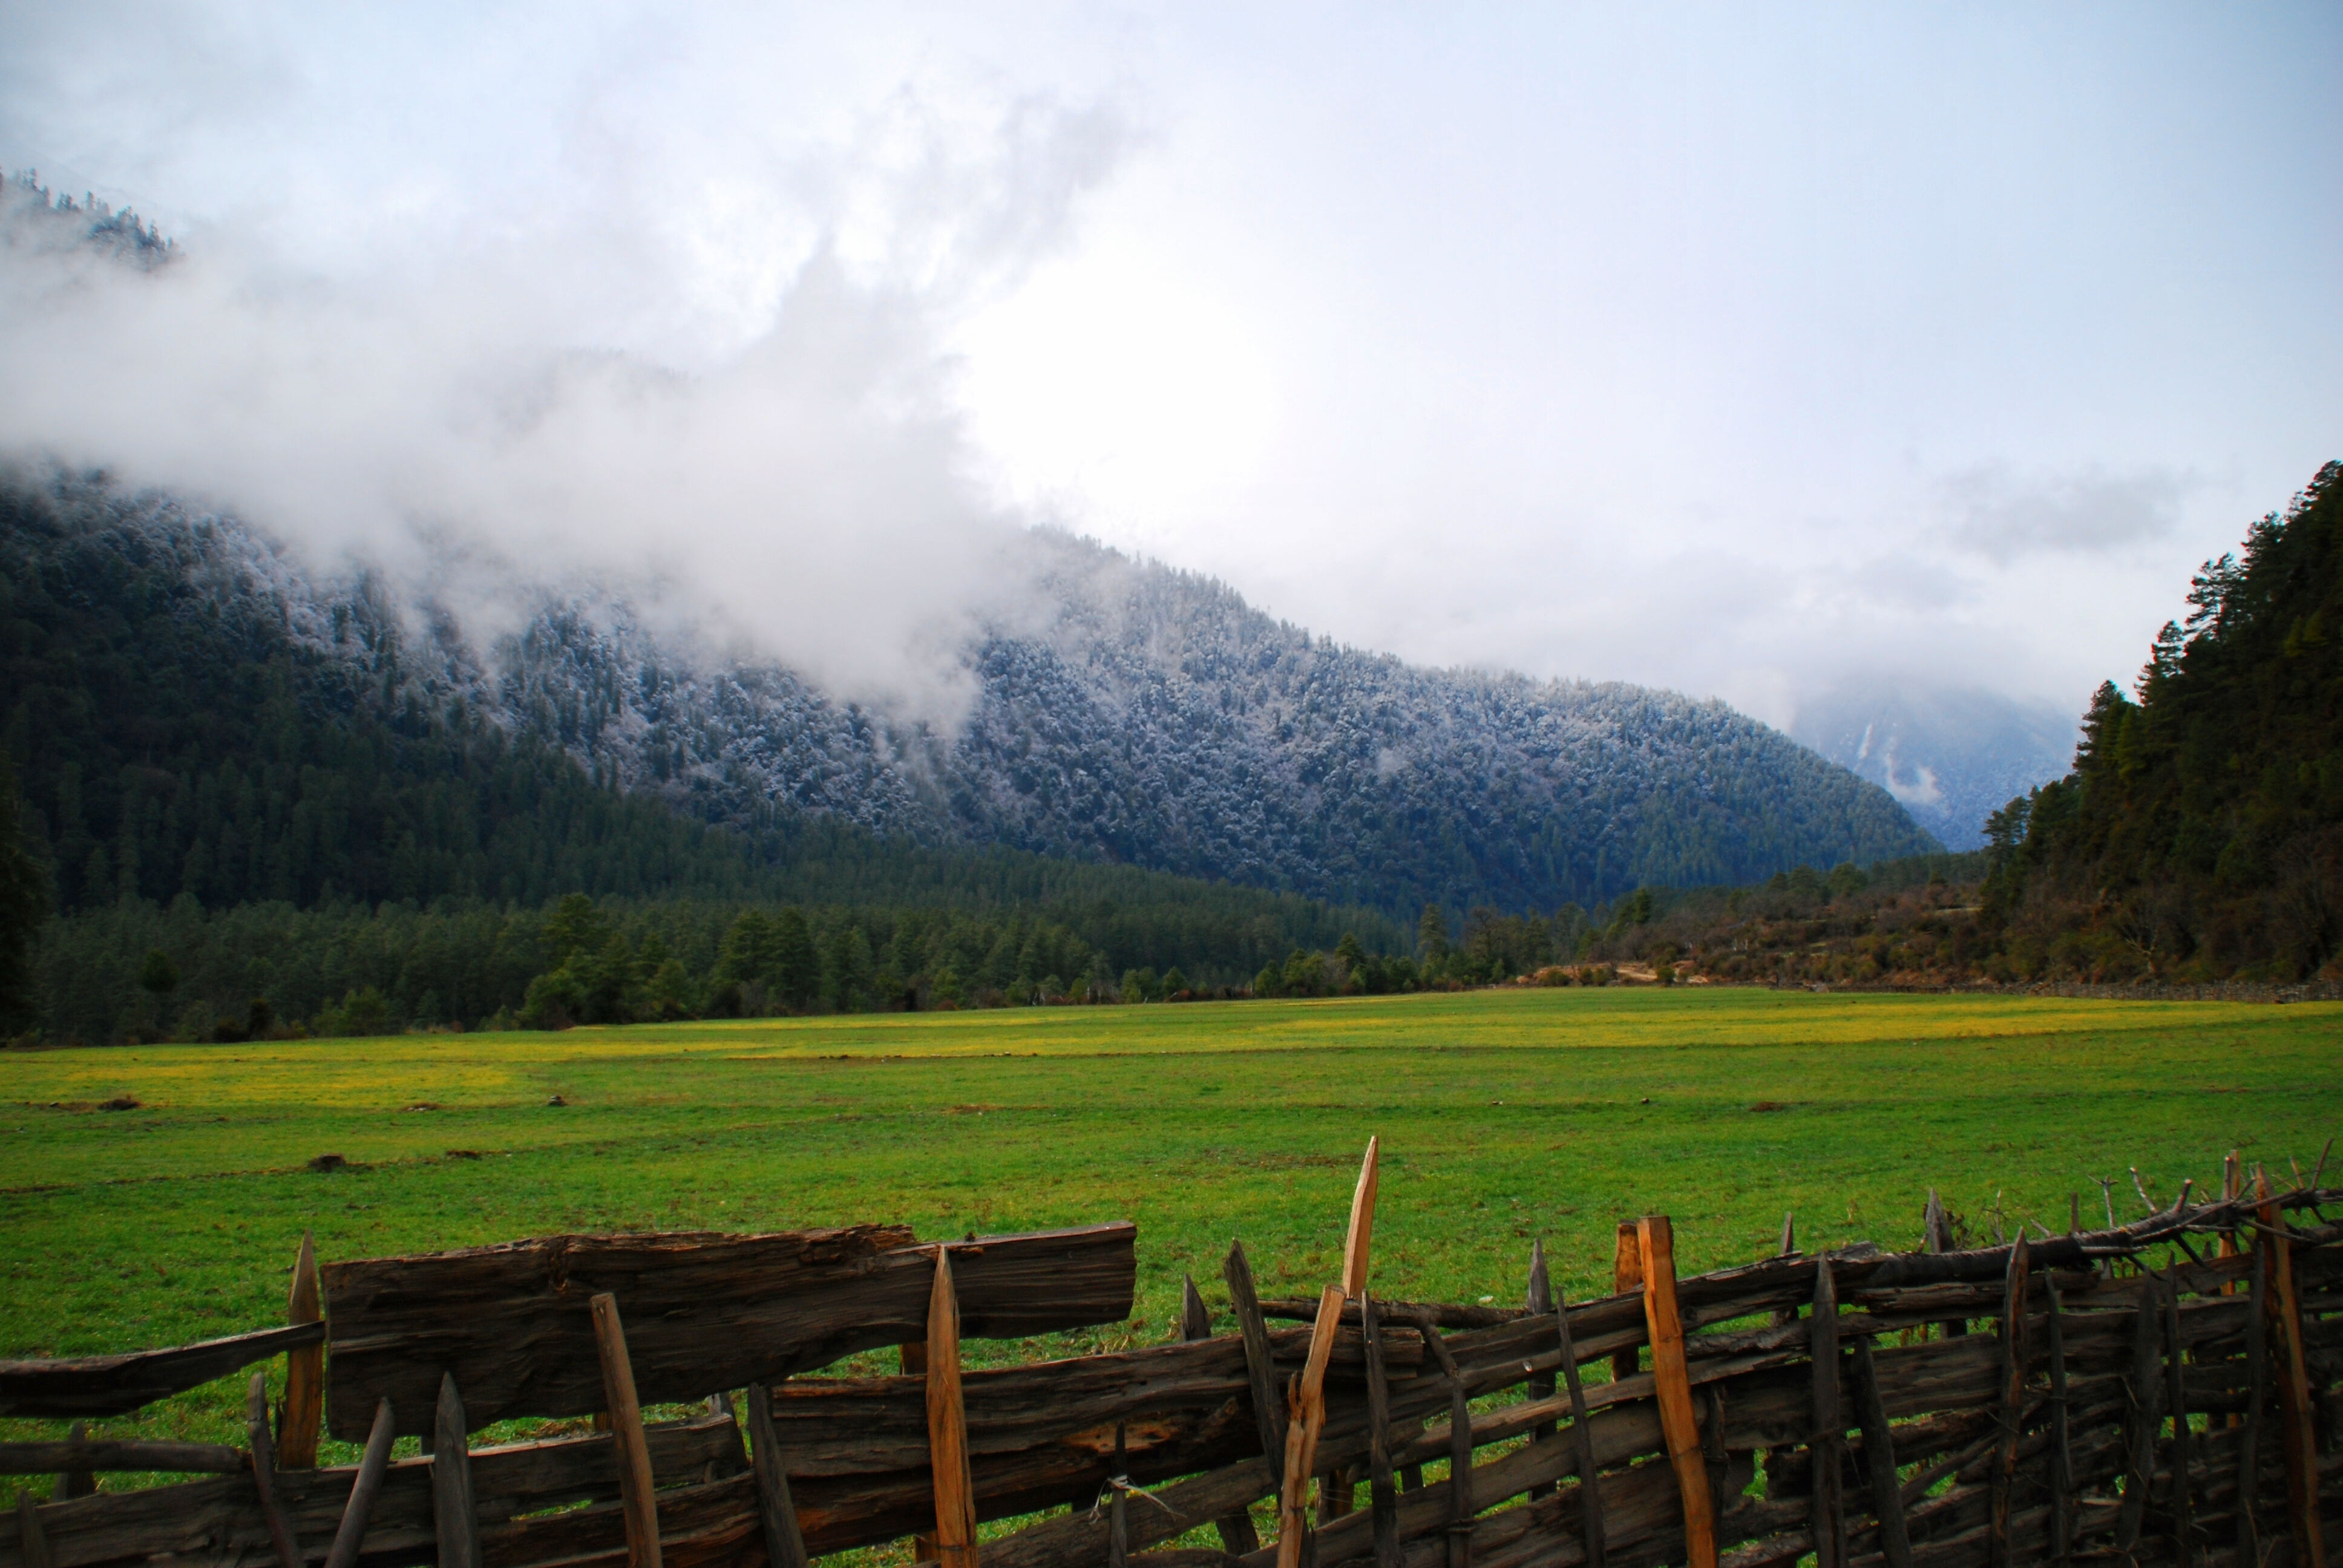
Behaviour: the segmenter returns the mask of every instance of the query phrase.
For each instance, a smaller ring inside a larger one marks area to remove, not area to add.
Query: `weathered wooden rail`
[[[1121,1321],[1131,1308],[1136,1235],[1129,1225],[935,1243],[887,1225],[765,1236],[558,1237],[426,1257],[297,1266],[289,1326],[192,1347],[74,1362],[0,1363],[0,1414],[104,1418],[285,1353],[292,1374],[275,1422],[258,1403],[249,1446],[141,1443],[87,1434],[0,1445],[0,1472],[61,1476],[52,1502],[24,1493],[0,1524],[0,1567],[397,1568],[802,1568],[815,1555],[910,1539],[914,1560],[955,1568],[1977,1568],[2106,1563],[2161,1568],[2321,1568],[2343,1520],[2343,1227],[2323,1218],[2343,1190],[2240,1191],[2234,1163],[2220,1202],[2177,1202],[2130,1225],[1956,1251],[1932,1216],[1926,1251],[1795,1251],[1679,1280],[1664,1218],[1621,1226],[1611,1296],[1558,1304],[1537,1252],[1522,1310],[1377,1301],[1367,1283],[1376,1172],[1371,1147],[1347,1232],[1342,1276],[1315,1301],[1258,1301],[1242,1247],[1229,1254],[1223,1332],[1192,1281],[1176,1342],[1109,1354],[963,1370],[960,1343]],[[497,1420],[595,1414],[609,1430],[475,1449],[470,1436]],[[809,1376],[850,1352],[902,1344],[901,1376]],[[107,1469],[210,1473],[202,1480],[93,1494],[87,1474]],[[357,1466],[315,1466],[319,1424],[368,1449]],[[646,1422],[641,1406],[689,1402],[702,1413]],[[392,1460],[398,1433],[421,1436],[425,1453]]]

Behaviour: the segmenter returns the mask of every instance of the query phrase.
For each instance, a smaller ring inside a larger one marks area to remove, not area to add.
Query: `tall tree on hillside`
[[[30,1021],[35,1010],[29,957],[32,941],[47,908],[47,889],[41,867],[25,849],[22,839],[20,805],[15,769],[5,752],[0,752],[0,1023],[14,1025]]]
[[[1419,947],[1426,968],[1436,965],[1445,959],[1451,949],[1445,919],[1437,904],[1426,903],[1420,917],[1418,930]]]
[[[2036,966],[2031,953],[2068,950],[2107,975],[2149,971],[2193,980],[2232,974],[2283,981],[2319,973],[2343,956],[2343,463],[2328,463],[2288,509],[2251,525],[2241,552],[2207,562],[2193,580],[2186,628],[2166,627],[2130,699],[2108,683],[2093,699],[2073,773],[1997,814],[1988,829],[1996,862],[1988,911],[2011,922],[2006,947],[2020,975]]]

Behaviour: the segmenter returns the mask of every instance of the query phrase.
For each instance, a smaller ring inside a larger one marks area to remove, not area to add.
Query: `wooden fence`
[[[2035,1563],[2323,1568],[2343,1496],[2343,1230],[2320,1213],[2343,1190],[2240,1188],[2234,1161],[2221,1201],[2177,1201],[2127,1226],[1957,1251],[1932,1200],[1922,1252],[1795,1250],[1745,1266],[1679,1280],[1665,1217],[1619,1227],[1612,1295],[1563,1304],[1535,1250],[1522,1309],[1380,1302],[1368,1287],[1376,1157],[1371,1144],[1346,1234],[1342,1276],[1312,1302],[1259,1301],[1242,1248],[1230,1250],[1223,1332],[1191,1280],[1177,1341],[1144,1349],[1002,1367],[962,1368],[961,1343],[1121,1321],[1131,1308],[1136,1235],[1129,1224],[937,1243],[885,1225],[749,1237],[702,1233],[557,1238],[418,1257],[297,1267],[289,1325],[193,1346],[83,1361],[0,1363],[0,1414],[99,1421],[283,1354],[286,1397],[272,1413],[255,1374],[246,1447],[70,1439],[0,1444],[0,1472],[59,1474],[55,1497],[0,1517],[0,1568],[761,1568],[911,1538],[913,1561],[954,1568],[1998,1568]],[[474,1449],[469,1436],[495,1420],[594,1414],[602,1431]],[[902,1345],[901,1376],[808,1376],[856,1351]],[[202,1476],[149,1489],[93,1493],[90,1473],[113,1468]],[[357,1466],[317,1466],[319,1429],[367,1446]],[[689,1420],[646,1422],[642,1405],[705,1401]],[[423,1439],[418,1457],[390,1458],[399,1433]]]

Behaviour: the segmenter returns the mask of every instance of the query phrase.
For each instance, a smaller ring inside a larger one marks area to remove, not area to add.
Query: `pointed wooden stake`
[[[1576,1452],[1582,1534],[1585,1568],[1606,1568],[1606,1534],[1599,1486],[1596,1456],[1587,1422],[1589,1413],[1574,1352],[1566,1299],[1556,1302],[1561,1369],[1572,1412],[1572,1439]]]
[[[1810,1458],[1813,1469],[1811,1518],[1817,1568],[1845,1568],[1847,1560],[1844,1501],[1844,1451],[1845,1414],[1840,1385],[1840,1362],[1835,1274],[1827,1253],[1819,1260],[1809,1327],[1809,1352],[1812,1373]]]
[[[2178,1308],[2180,1286],[2176,1261],[2167,1264],[2164,1293],[2165,1332],[2170,1349],[2166,1363],[2167,1398],[2174,1425],[2172,1450],[2173,1488],[2171,1497],[2173,1538],[2177,1568],[2195,1568],[2193,1503],[2189,1474],[2190,1435],[2183,1366],[2183,1341]]]
[[[392,1401],[387,1397],[380,1399],[368,1440],[344,1512],[343,1518],[326,1561],[326,1568],[355,1568],[371,1515],[372,1509],[386,1475],[396,1434],[396,1422]]]
[[[279,1469],[315,1469],[323,1411],[324,1345],[320,1343],[287,1351],[285,1392],[277,1438],[277,1460]],[[298,1324],[317,1322],[321,1316],[318,1273],[311,1232],[305,1231],[297,1252],[288,1298],[287,1323]]]
[[[468,1420],[452,1373],[444,1373],[434,1418],[431,1475],[432,1503],[438,1568],[481,1568],[481,1544],[468,1462]]]
[[[1285,1445],[1284,1407],[1278,1395],[1270,1344],[1249,1261],[1240,1242],[1233,1241],[1222,1270],[1245,1348],[1249,1384],[1255,1410],[1263,1454],[1274,1463],[1282,1462]]]
[[[2137,1279],[2139,1297],[2135,1317],[2131,1364],[2128,1374],[2130,1409],[2127,1418],[2127,1470],[2114,1540],[2116,1553],[2127,1557],[2134,1553],[2144,1525],[2155,1473],[2155,1445],[2162,1417],[2163,1382],[2160,1373],[2161,1319],[2158,1283],[2154,1275],[2143,1273]]]
[[[52,1494],[54,1501],[69,1501],[96,1494],[96,1473],[89,1469],[65,1470],[58,1474]],[[75,1443],[82,1442],[87,1436],[86,1422],[75,1422],[69,1429],[68,1441]]]
[[[1188,1342],[1212,1338],[1211,1315],[1192,1276],[1185,1276],[1180,1338]],[[1239,1510],[1216,1519],[1214,1523],[1226,1552],[1240,1557],[1259,1549],[1259,1539],[1248,1513]]]
[[[1677,1302],[1671,1223],[1666,1216],[1646,1216],[1636,1226],[1646,1322],[1651,1344],[1655,1392],[1668,1458],[1677,1480],[1684,1511],[1688,1568],[1717,1568],[1718,1557],[1713,1507],[1697,1419],[1692,1402],[1683,1329]]]
[[[926,1399],[936,1516],[936,1548],[944,1568],[977,1568],[976,1523],[961,1386],[959,1314],[947,1250],[940,1244],[928,1317]]]
[[[1614,1294],[1624,1295],[1637,1292],[1643,1288],[1644,1277],[1638,1227],[1634,1221],[1618,1224],[1615,1238],[1614,1270]],[[1613,1359],[1614,1380],[1617,1381],[1637,1375],[1641,1369],[1638,1351],[1631,1347],[1615,1353]]]
[[[1289,1397],[1290,1423],[1286,1432],[1285,1466],[1281,1493],[1277,1568],[1300,1568],[1307,1524],[1307,1492],[1318,1437],[1324,1420],[1324,1379],[1345,1301],[1362,1294],[1366,1288],[1377,1181],[1379,1138],[1371,1137],[1357,1181],[1345,1239],[1342,1284],[1326,1286],[1321,1297],[1303,1372]]]
[[[1534,1239],[1524,1301],[1525,1311],[1532,1316],[1543,1316],[1554,1311],[1550,1274],[1542,1238]],[[1530,1400],[1550,1399],[1556,1391],[1556,1377],[1551,1373],[1537,1373],[1527,1379],[1526,1392]],[[1530,1432],[1532,1442],[1551,1441],[1559,1430],[1555,1422],[1543,1422]],[[1556,1490],[1550,1483],[1531,1487],[1528,1495],[1532,1501],[1538,1501]]]
[[[1378,1568],[1403,1568],[1403,1553],[1397,1533],[1397,1493],[1390,1455],[1390,1411],[1387,1370],[1384,1364],[1379,1314],[1371,1292],[1361,1296],[1362,1324],[1367,1369],[1370,1438],[1370,1496],[1374,1553]]]
[[[265,1373],[255,1372],[248,1386],[247,1427],[252,1473],[262,1511],[268,1526],[272,1544],[281,1568],[302,1568],[302,1558],[287,1515],[276,1493],[274,1471],[274,1443],[269,1432]]]
[[[2075,1477],[2073,1465],[2067,1365],[2065,1350],[2063,1301],[2053,1273],[2046,1273],[2046,1352],[2049,1366],[2052,1435],[2050,1463],[2052,1560],[2062,1564],[2069,1561],[2073,1551]]]
[[[1211,1314],[1192,1275],[1183,1275],[1183,1297],[1178,1336],[1184,1342],[1212,1338]]]
[[[628,1543],[629,1568],[662,1568],[654,1477],[649,1461],[641,1412],[620,1314],[612,1293],[593,1295],[589,1303],[600,1358],[606,1404],[611,1418]]]
[[[2293,1538],[2296,1568],[2326,1568],[2318,1490],[2318,1461],[2312,1424],[2314,1413],[2291,1259],[2293,1243],[2270,1232],[2286,1230],[2286,1220],[2272,1196],[2266,1173],[2257,1171],[2257,1196],[2264,1201],[2259,1211],[2263,1231],[2256,1245],[2270,1250],[2268,1336],[2275,1352],[2281,1442],[2287,1467],[2289,1524]]]
[[[1870,1336],[1859,1334],[1853,1339],[1852,1350],[1865,1462],[1869,1472],[1874,1511],[1879,1522],[1880,1546],[1889,1568],[1913,1568],[1912,1548],[1900,1491],[1899,1473],[1889,1422],[1878,1384]]]
[[[2252,1271],[2245,1342],[2248,1384],[2247,1409],[2238,1438],[2237,1533],[2237,1561],[2246,1564],[2262,1562],[2260,1517],[2258,1513],[2261,1442],[2270,1392],[2268,1324],[2270,1248],[2258,1243],[2252,1249]]]
[[[808,1556],[772,1419],[770,1387],[760,1381],[748,1389],[748,1407],[754,1473],[758,1489],[759,1513],[765,1534],[769,1568],[807,1568]]]
[[[1990,1478],[1988,1547],[1989,1568],[2006,1568],[2010,1561],[2009,1520],[2027,1371],[2025,1306],[2030,1270],[2029,1245],[2022,1234],[2012,1249],[2006,1268],[1998,1352],[1999,1384],[1999,1428]]]
[[[1342,1287],[1344,1297],[1355,1300],[1365,1291],[1368,1280],[1370,1243],[1378,1184],[1379,1137],[1371,1136],[1358,1177],[1346,1234]]]

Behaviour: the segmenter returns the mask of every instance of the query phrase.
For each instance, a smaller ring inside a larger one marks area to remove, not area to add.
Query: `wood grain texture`
[[[862,1226],[751,1237],[701,1232],[594,1237],[559,1236],[425,1256],[327,1264],[323,1272],[334,1369],[327,1408],[329,1431],[348,1442],[362,1437],[378,1399],[392,1397],[402,1433],[426,1430],[439,1372],[454,1372],[478,1425],[524,1415],[574,1417],[602,1408],[588,1302],[597,1293],[613,1294],[633,1331],[630,1350],[640,1398],[652,1404],[700,1399],[711,1389],[778,1380],[853,1353],[923,1337],[933,1260],[900,1226]],[[964,1336],[1013,1338],[1121,1320],[1129,1314],[1135,1275],[1135,1228],[1119,1223],[953,1244]]]
[[[1672,1229],[1666,1216],[1646,1216],[1636,1223],[1638,1252],[1657,1402],[1670,1463],[1674,1470],[1683,1503],[1688,1568],[1717,1568],[1714,1511],[1695,1413],[1693,1407],[1676,1289]]]
[[[1379,1177],[1379,1137],[1371,1136],[1357,1179],[1346,1231],[1341,1286],[1344,1298],[1355,1301],[1366,1289],[1369,1271],[1372,1235]]]
[[[280,1470],[303,1470],[315,1468],[323,1412],[324,1384],[324,1351],[321,1343],[297,1347],[287,1351],[287,1377],[277,1431],[277,1462]],[[311,1232],[305,1231],[295,1261],[288,1294],[287,1322],[291,1327],[319,1322],[322,1314],[317,1261]]]
[[[0,1361],[0,1415],[59,1419],[115,1416],[208,1382],[281,1352],[323,1342],[326,1331],[321,1322],[261,1330],[191,1344],[103,1356],[54,1360]]]
[[[945,1568],[977,1568],[976,1514],[970,1465],[968,1427],[962,1397],[959,1313],[955,1299],[950,1249],[939,1245],[934,1251],[930,1307],[927,1315],[927,1357],[923,1392],[934,1500],[934,1549]]]
[[[1302,1370],[1289,1396],[1283,1477],[1280,1491],[1280,1527],[1277,1552],[1278,1568],[1300,1568],[1307,1525],[1307,1489],[1313,1472],[1316,1447],[1325,1421],[1324,1377],[1341,1326],[1344,1293],[1340,1284],[1325,1287]]]

